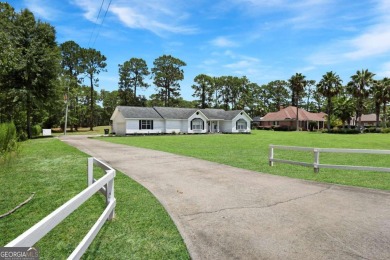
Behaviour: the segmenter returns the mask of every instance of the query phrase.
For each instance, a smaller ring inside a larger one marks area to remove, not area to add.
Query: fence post
[[[273,166],[273,161],[274,149],[272,145],[270,145],[269,148],[269,166]]]
[[[92,157],[88,158],[88,173],[87,182],[88,186],[92,185],[93,183],[93,169],[94,159],[95,158]]]
[[[114,196],[114,177],[113,179],[108,182],[106,188],[106,202],[107,206],[115,197]],[[110,220],[114,218],[115,214],[114,208],[109,215],[107,219]],[[114,176],[115,178],[115,169],[114,171]]]
[[[314,169],[314,173],[318,173],[319,171],[319,155],[320,151],[318,149],[314,148],[313,150],[314,154],[314,161],[313,165]]]

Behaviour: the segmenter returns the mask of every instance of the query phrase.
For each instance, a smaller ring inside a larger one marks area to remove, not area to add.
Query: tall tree
[[[160,94],[162,97],[164,102],[164,106],[169,106],[171,97],[179,96],[180,86],[179,81],[184,80],[184,70],[181,68],[187,64],[181,60],[170,55],[164,55],[155,59],[154,66],[151,70],[153,75],[154,80],[153,82],[160,90]]]
[[[287,88],[289,83],[283,80],[277,80],[269,82],[266,86],[266,88],[268,92],[268,96],[271,101],[272,99],[272,104],[270,104],[271,108],[270,110],[273,111],[277,111],[279,110],[281,106],[285,106],[288,102],[287,99],[288,101],[289,94]]]
[[[317,91],[325,97],[327,102],[327,126],[328,132],[330,129],[330,120],[332,113],[332,98],[340,93],[342,89],[342,81],[339,76],[335,73],[331,71],[323,75],[321,80],[320,81],[317,85]]]
[[[61,54],[62,58],[61,64],[64,76],[69,79],[68,83],[65,87],[63,91],[65,91],[68,98],[69,105],[72,109],[69,110],[68,117],[68,121],[72,131],[77,119],[78,109],[78,97],[77,95],[79,86],[79,82],[78,77],[82,72],[82,63],[81,48],[76,42],[72,41],[66,41],[60,45]]]
[[[350,128],[350,122],[352,117],[355,110],[355,104],[353,99],[352,98],[345,94],[341,94],[340,96],[336,96],[334,99],[334,114],[342,121],[343,127],[344,129],[345,125],[346,121],[348,125],[348,128]]]
[[[47,23],[36,21],[34,15],[27,9],[23,10],[19,13],[12,13],[13,9],[7,4],[1,3],[0,10],[1,23],[6,26],[0,37],[8,44],[0,53],[0,61],[5,60],[8,66],[6,69],[0,69],[0,87],[14,95],[14,100],[22,101],[26,119],[26,129],[28,137],[32,137],[31,125],[36,122],[33,117],[34,109],[43,108],[45,104],[57,97],[57,88],[55,82],[59,73],[60,55],[58,47],[55,40],[55,29]],[[7,29],[14,28],[11,32]],[[3,20],[7,17],[8,21]],[[9,55],[16,56],[13,58]]]
[[[387,103],[390,102],[390,78],[385,77],[385,78],[382,79],[382,81],[384,85],[383,105],[383,121],[382,123],[383,127],[387,127],[387,112],[386,107],[387,109]]]
[[[103,110],[102,121],[106,123],[105,124],[109,123],[111,115],[112,115],[115,109],[120,103],[118,92],[119,91],[111,91],[113,92],[107,91],[102,89],[100,92],[100,100],[103,106]]]
[[[94,108],[95,104],[94,97],[94,86],[98,86],[98,80],[97,75],[101,72],[106,71],[105,66],[106,68],[106,57],[100,53],[101,52],[94,49],[90,48],[88,49],[82,49],[82,67],[85,74],[90,80],[90,130],[93,131],[94,121]]]
[[[128,61],[125,61],[122,65],[118,65],[119,67],[119,93],[122,100],[121,105],[138,105],[137,98],[137,87],[147,88],[149,85],[143,79],[150,74],[148,67],[146,63],[143,59],[139,58],[132,58]],[[132,95],[131,99],[129,97]],[[133,102],[130,101],[133,99]]]
[[[349,82],[347,87],[349,92],[356,98],[356,110],[357,114],[355,116],[359,118],[358,125],[359,123],[359,128],[362,128],[361,119],[362,113],[363,115],[364,103],[365,99],[369,96],[369,88],[373,85],[374,81],[373,76],[374,78],[375,74],[368,71],[367,69],[365,70],[362,69],[361,71],[357,71],[356,74],[351,76],[351,81]]]
[[[307,83],[306,77],[300,73],[297,73],[291,77],[288,81],[289,82],[289,86],[292,92],[292,95],[293,107],[295,104],[296,108],[296,130],[299,131],[299,101],[301,97],[305,90]]]
[[[192,85],[192,89],[194,90],[194,94],[191,96],[200,98],[199,103],[200,101],[200,107],[203,109],[211,106],[211,103],[213,99],[214,86],[214,82],[212,77],[204,74],[199,74],[194,78],[194,82],[197,84]]]

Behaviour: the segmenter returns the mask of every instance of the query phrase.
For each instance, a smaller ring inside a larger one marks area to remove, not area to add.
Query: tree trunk
[[[296,107],[296,131],[299,131],[299,118],[298,111],[299,113],[298,106],[296,106]]]
[[[205,109],[206,107],[205,101],[206,97],[205,96],[205,88],[206,87],[202,86],[201,100],[202,106],[201,104],[202,109]]]
[[[328,96],[327,112],[328,116],[327,117],[327,128],[329,132],[330,130],[330,115],[331,117],[330,113],[330,109],[331,105],[330,99]]]
[[[27,103],[26,101],[27,109],[27,130],[26,128],[28,137],[30,140],[32,137],[31,120],[31,97],[29,91],[27,91]]]
[[[94,100],[93,95],[94,91],[93,82],[93,75],[90,75],[91,96],[90,100],[91,98],[90,111],[91,109],[90,122],[90,131],[93,131],[93,126],[94,112],[93,114],[94,110]]]
[[[386,107],[386,100],[383,104],[383,127],[386,128],[387,126],[387,122]]]
[[[379,127],[379,123],[380,113],[380,104],[377,104],[376,107],[376,127]]]

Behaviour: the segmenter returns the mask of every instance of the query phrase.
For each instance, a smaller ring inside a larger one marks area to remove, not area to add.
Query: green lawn
[[[268,144],[295,146],[330,148],[380,149],[390,149],[390,135],[384,134],[337,135],[312,132],[286,132],[260,131],[254,130],[251,135],[243,134],[197,135],[173,135],[151,136],[107,137],[100,137],[101,140],[164,151],[212,161],[237,167],[261,172],[323,182],[390,190],[390,173],[325,169],[321,169],[319,174],[314,174],[312,168],[278,163],[273,167],[268,166]],[[320,163],[386,167],[390,167],[390,155],[350,154],[340,154],[320,153]],[[313,163],[313,154],[308,152],[284,151],[279,150],[275,151],[275,158],[287,159]]]
[[[86,175],[87,156],[74,148],[54,138],[32,140],[22,143],[20,155],[10,164],[0,166],[0,215],[10,210],[25,200],[35,191],[35,196],[30,202],[12,214],[0,220],[0,247],[5,245],[81,191],[86,188],[87,173]],[[116,215],[114,220],[106,223],[84,256],[83,259],[190,259],[186,247],[176,227],[165,210],[152,194],[133,180],[118,171],[115,180],[115,196],[117,200]],[[35,245],[40,249],[42,259],[64,259],[71,253],[98,218],[105,206],[105,197],[100,193],[95,195]],[[102,171],[97,169],[96,174],[102,176]]]
[[[111,131],[111,127],[109,126],[95,126],[91,132],[89,127],[79,127],[77,131],[73,130],[74,131],[70,131],[70,129],[68,126],[66,135],[103,135],[104,133],[104,129],[109,129],[109,131]],[[52,132],[53,136],[57,136],[65,134],[64,133],[63,129],[57,128],[56,129],[52,129]]]

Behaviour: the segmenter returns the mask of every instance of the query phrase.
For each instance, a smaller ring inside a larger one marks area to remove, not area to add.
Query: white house
[[[112,123],[112,132],[118,135],[133,134],[180,133],[211,133],[218,132],[233,133],[250,132],[250,127],[251,119],[245,111],[241,110],[226,111],[222,109],[206,109],[184,108],[160,107],[140,107],[118,106],[111,117]]]

